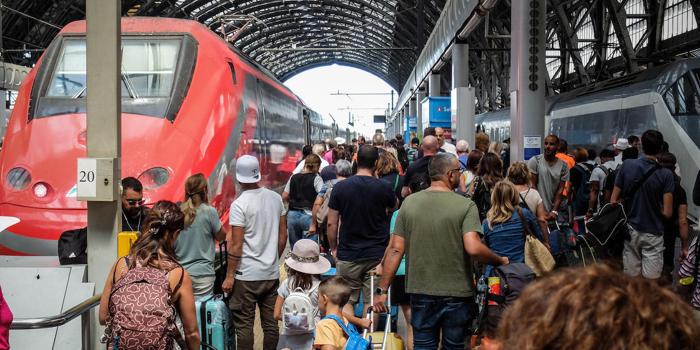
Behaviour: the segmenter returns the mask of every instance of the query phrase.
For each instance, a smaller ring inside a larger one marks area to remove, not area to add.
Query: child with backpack
[[[320,275],[330,269],[331,263],[324,257],[320,255],[320,247],[315,241],[308,239],[301,239],[295,243],[285,262],[287,277],[280,285],[274,312],[275,319],[283,321],[277,349],[294,349],[307,350],[312,348],[314,339],[314,332],[320,317],[318,302],[319,298],[318,289],[321,282]]]
[[[366,350],[370,349],[370,343],[359,334],[352,324],[350,324],[343,314],[343,307],[348,303],[351,292],[351,288],[349,282],[341,276],[334,276],[320,283],[318,295],[318,303],[319,309],[325,316],[316,326],[314,345],[314,349],[321,350]]]

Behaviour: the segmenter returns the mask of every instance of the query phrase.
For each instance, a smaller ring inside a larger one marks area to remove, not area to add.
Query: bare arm
[[[679,206],[678,212],[679,218],[678,216],[679,233],[681,241],[681,252],[679,258],[682,261],[688,255],[689,239],[688,232],[689,234],[689,225],[687,217],[688,213],[688,208],[687,204]]]
[[[552,207],[553,212],[554,211],[559,211],[564,189],[566,184],[566,182],[562,181],[560,181],[556,191]]]
[[[240,226],[232,226],[230,237],[228,240],[228,245],[227,270],[226,277],[222,285],[223,292],[231,293],[235,280],[235,274],[241,261],[242,253],[242,248],[245,231],[244,227]]]
[[[110,271],[106,279],[103,290],[100,300],[99,309],[99,321],[101,325],[105,325],[108,316],[109,310],[108,311],[109,303],[109,298],[112,287],[112,282],[117,266],[121,260],[120,258],[114,265]]]
[[[590,191],[588,207],[589,209],[595,211],[595,210],[597,206],[598,195],[600,187],[600,182],[598,181],[591,181],[590,184]]]
[[[284,302],[284,298],[278,295],[276,299],[276,300],[274,308],[274,319],[280,321],[282,318],[282,307]]]
[[[200,347],[200,338],[196,316],[195,303],[195,299],[193,293],[192,281],[188,273],[183,269],[182,283],[177,292],[177,309],[182,321],[185,339],[189,350],[198,350]],[[176,283],[179,278],[179,273],[175,272],[171,277],[171,284]]]
[[[537,205],[536,211],[537,221],[543,235],[543,240],[546,245],[549,246],[549,229],[547,223],[547,213],[542,202]]]
[[[615,185],[610,198],[610,203],[611,203],[615,204],[620,203],[621,198],[620,198],[622,190],[621,189],[621,188],[616,185]]]
[[[289,193],[285,191],[284,191],[281,196],[284,203],[289,203]]]
[[[339,220],[339,215],[338,211],[333,209],[329,208],[327,216],[328,221],[327,228],[327,238],[329,243],[329,247],[332,253],[337,249],[338,239],[337,241],[338,236]]]
[[[226,239],[227,235],[227,231],[225,227],[225,226],[222,225],[219,231],[215,233],[215,239],[218,241],[222,241]]]
[[[663,196],[663,200],[662,215],[667,219],[671,218],[673,213],[673,194],[671,193],[664,193]]]
[[[309,229],[309,234],[311,234],[316,233],[318,228],[317,226],[317,222],[316,217],[317,219],[318,212],[324,201],[324,198],[321,196],[317,196],[314,202],[312,209],[311,223]]]
[[[401,195],[404,199],[405,198],[410,194],[410,188],[407,186],[403,186],[401,190]]]
[[[321,350],[339,350],[338,348],[332,345],[325,344],[320,347]]]
[[[479,261],[493,266],[497,266],[510,263],[506,257],[501,257],[492,252],[489,248],[482,243],[478,233],[474,232],[468,232],[463,235],[463,242],[465,251],[472,257]]]
[[[391,238],[382,261],[382,276],[378,286],[385,290],[389,288],[397,270],[400,264],[405,251],[405,241],[404,237],[394,234]]]
[[[287,235],[288,237],[287,228],[287,224],[286,215],[284,215],[280,217],[279,225],[278,242],[278,257],[281,257],[283,253],[287,243]]]

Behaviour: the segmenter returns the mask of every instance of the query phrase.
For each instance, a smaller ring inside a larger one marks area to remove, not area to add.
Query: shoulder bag
[[[527,221],[520,208],[517,208],[518,217],[520,217],[523,228],[523,232],[525,247],[525,264],[529,266],[536,274],[538,277],[550,271],[554,268],[555,264],[554,258],[544,244],[537,239],[531,231],[527,224]]]

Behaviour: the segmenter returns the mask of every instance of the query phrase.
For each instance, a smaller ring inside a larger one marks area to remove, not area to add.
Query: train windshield
[[[666,104],[671,114],[692,140],[700,147],[700,96],[696,83],[700,83],[700,70],[695,70],[682,76],[664,92],[663,97]]]
[[[182,102],[182,96],[189,85],[196,55],[196,46],[191,38],[180,36],[155,37],[151,36],[124,36],[122,42],[121,82],[122,112],[173,119]],[[38,100],[30,118],[39,118],[69,113],[85,112],[85,99],[89,93],[89,89],[86,85],[86,41],[84,37],[64,37],[60,46],[49,52],[48,67],[41,67],[44,74],[38,73],[37,80],[41,92],[33,90],[32,94],[38,94]]]
[[[122,50],[122,75],[121,79],[122,91],[122,97],[128,98],[151,97],[168,97],[172,88],[180,44],[180,40],[174,39],[128,39],[123,41]],[[86,43],[84,39],[67,39],[64,43],[46,95],[50,97],[57,97],[80,98],[86,96]]]

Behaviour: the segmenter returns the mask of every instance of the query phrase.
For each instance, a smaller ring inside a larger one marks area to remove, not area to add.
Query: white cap
[[[255,183],[259,182],[261,178],[260,171],[259,162],[257,158],[253,156],[245,155],[238,158],[236,164],[236,179],[241,183]]]
[[[346,142],[345,138],[339,137],[337,137],[334,139],[337,144],[340,145],[345,144]]]
[[[619,150],[624,150],[630,147],[628,139],[624,138],[619,138],[614,145],[614,149],[615,148]]]

